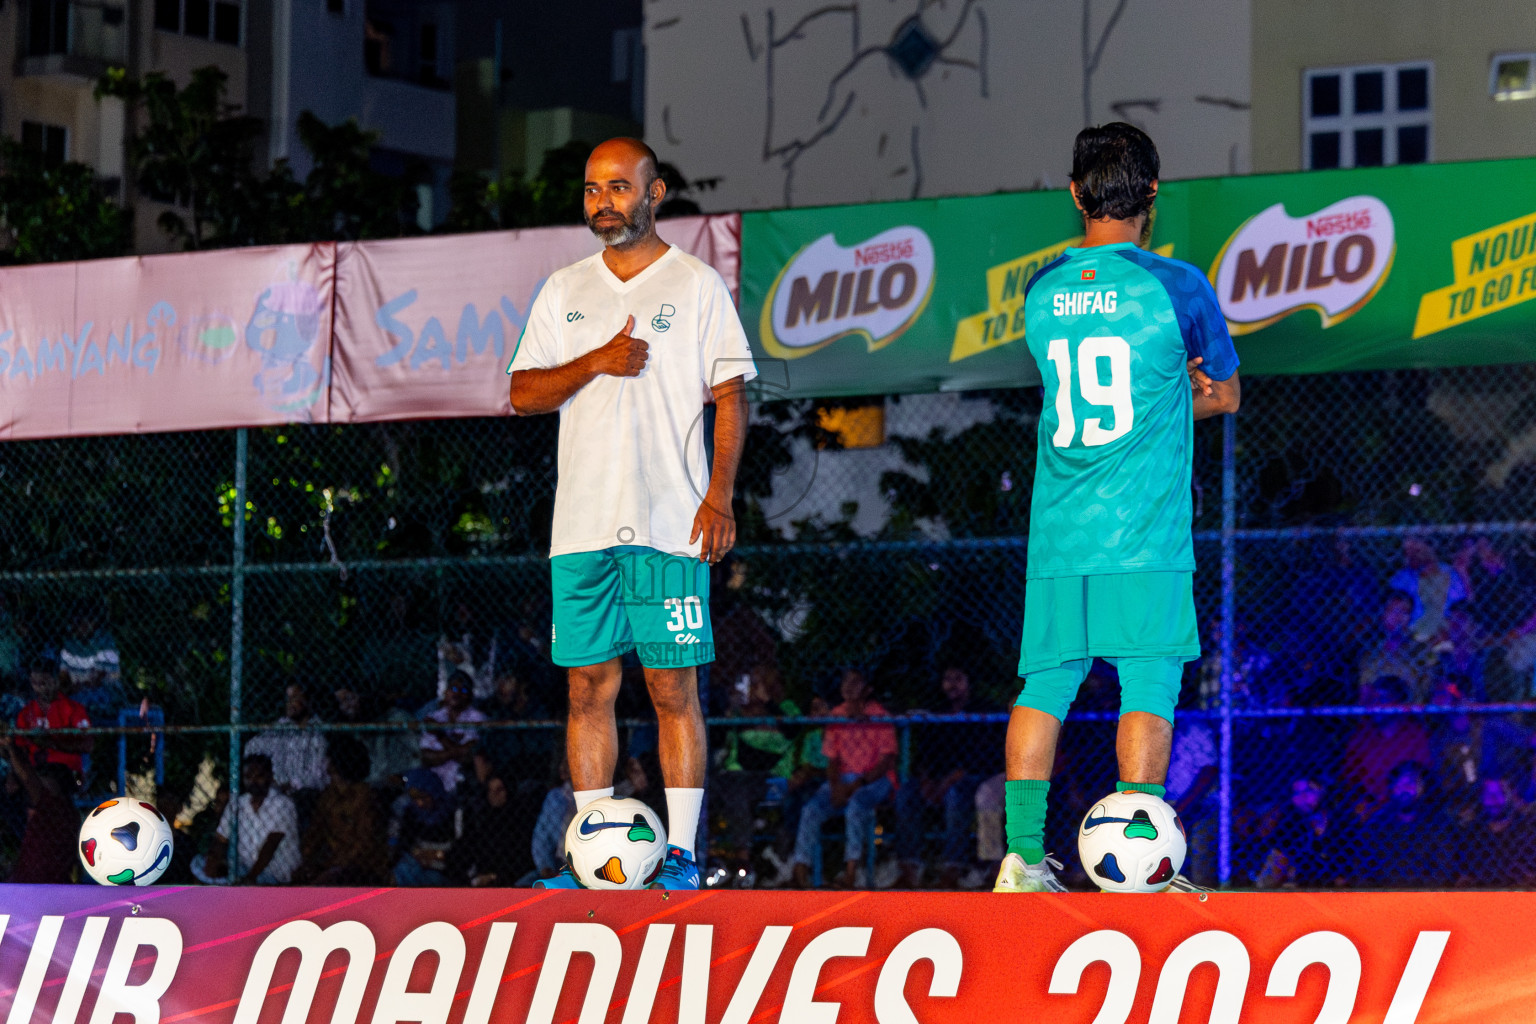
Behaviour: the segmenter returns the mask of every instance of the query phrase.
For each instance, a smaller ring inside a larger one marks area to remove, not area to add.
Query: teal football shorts
[[[649,547],[628,545],[551,557],[553,620],[550,655],[556,664],[568,667],[596,665],[635,649],[642,666],[658,668],[698,666],[714,660],[713,632],[709,614],[709,565],[696,557],[673,555]]]
[[[1017,703],[1063,718],[1093,658],[1103,658],[1116,664],[1121,676],[1122,711],[1141,710],[1172,720],[1184,662],[1198,658],[1200,653],[1190,572],[1158,571],[1028,580],[1019,672],[1027,681]]]

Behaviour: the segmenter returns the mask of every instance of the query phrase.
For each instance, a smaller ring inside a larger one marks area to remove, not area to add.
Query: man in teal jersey
[[[1079,132],[1074,148],[1071,192],[1085,222],[1085,239],[1035,275],[1025,287],[1026,339],[1045,384],[1029,537],[1026,603],[1019,672],[1026,682],[1011,714],[1006,745],[1006,821],[1008,845],[994,892],[1063,891],[1043,847],[1047,792],[1062,721],[1095,656],[1117,665],[1123,697],[1116,744],[1120,789],[1163,795],[1183,663],[1199,655],[1192,591],[1191,484],[1193,420],[1235,411],[1239,403],[1238,361],[1219,304],[1207,280],[1195,267],[1140,250],[1158,187],[1159,159],[1151,139],[1130,124],[1114,123]],[[1190,884],[1174,875],[1169,885],[1186,889]]]

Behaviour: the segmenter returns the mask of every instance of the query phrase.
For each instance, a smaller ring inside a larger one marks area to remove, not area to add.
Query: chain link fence
[[[555,417],[323,426],[10,443],[0,448],[0,713],[23,729],[0,764],[0,876],[24,872],[28,801],[15,759],[66,761],[81,781],[79,807],[119,791],[153,798],[180,817],[174,880],[247,875],[260,845],[219,863],[218,816],[247,783],[230,765],[264,752],[300,823],[280,880],[356,884],[517,884],[554,870],[571,801],[563,766],[564,677],[548,663],[549,583],[545,552],[553,500]],[[1197,424],[1195,468],[1196,592],[1205,656],[1188,667],[1168,789],[1191,834],[1190,873],[1199,881],[1245,887],[1528,885],[1536,868],[1531,732],[1536,606],[1536,367],[1251,379],[1238,418]],[[1039,393],[1008,391],[835,403],[759,404],[740,478],[739,547],[711,584],[717,659],[703,683],[712,727],[707,862],[716,884],[762,885],[828,878],[852,862],[855,885],[986,885],[1001,849],[1001,725],[1018,688],[1016,666]],[[826,773],[820,739],[850,669],[863,675],[892,719],[900,752],[896,795],[850,825],[836,818],[808,842],[798,826]],[[1075,872],[1075,821],[1114,783],[1114,676],[1098,665],[1064,734],[1047,838]],[[622,694],[621,786],[664,808],[645,691],[634,668]],[[93,726],[84,734],[41,714],[59,681]],[[473,713],[444,708],[443,687],[456,669],[469,675]]]

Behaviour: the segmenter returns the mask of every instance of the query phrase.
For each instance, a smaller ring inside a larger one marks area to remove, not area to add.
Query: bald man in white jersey
[[[727,286],[713,268],[658,238],[652,214],[666,193],[653,151],[638,139],[618,138],[595,147],[586,164],[585,221],[605,246],[602,252],[553,273],[539,293],[509,367],[511,405],[518,416],[560,411],[559,462],[551,551],[553,598],[552,658],[568,670],[570,701],[567,748],[580,828],[589,802],[612,794],[618,747],[615,711],[623,654],[637,651],[657,718],[670,833],[667,856],[656,878],[639,880],[653,888],[697,889],[699,877],[693,848],[703,797],[706,749],[696,667],[714,659],[708,595],[709,565],[723,557],[736,541],[731,499],[747,427],[746,382],[757,373]],[[705,458],[702,414],[708,397],[716,406],[712,467]],[[576,889],[580,885],[568,867],[539,887]]]

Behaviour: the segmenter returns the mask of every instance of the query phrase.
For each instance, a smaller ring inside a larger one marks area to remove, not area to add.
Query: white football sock
[[[669,845],[683,850],[696,860],[694,849],[700,815],[702,810],[704,792],[702,788],[669,788],[664,789],[668,809]]]
[[[573,792],[574,801],[578,812],[591,802],[601,798],[613,796],[615,788],[611,786],[603,789],[589,790],[578,790]]]

